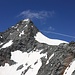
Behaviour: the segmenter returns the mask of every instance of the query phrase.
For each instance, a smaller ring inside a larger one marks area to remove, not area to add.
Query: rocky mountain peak
[[[75,75],[75,66],[74,68],[75,62],[75,42],[73,42],[73,41],[69,43],[65,41],[54,39],[48,38],[45,36],[40,32],[39,31],[30,19],[25,19],[23,20],[22,20],[15,25],[10,28],[9,28],[4,32],[0,33],[0,75]]]
[[[13,40],[16,39],[14,40],[19,39],[29,36],[30,37],[34,37],[39,30],[38,30],[30,19],[25,19],[18,22],[18,23],[10,28],[7,28],[9,29],[4,32],[0,34],[1,38],[0,36],[1,41],[3,39],[5,41],[7,39],[11,40],[9,39]]]

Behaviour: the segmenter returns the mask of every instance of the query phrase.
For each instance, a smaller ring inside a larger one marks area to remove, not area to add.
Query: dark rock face
[[[67,66],[69,66],[69,64],[73,61],[71,60],[75,59],[75,42],[71,42],[68,44],[63,43],[57,46],[49,45],[43,43],[39,43],[39,42],[35,40],[34,35],[35,37],[38,31],[39,33],[39,31],[34,25],[32,22],[33,21],[28,20],[30,21],[25,22],[27,21],[21,21],[15,25],[16,26],[10,28],[4,32],[0,33],[0,43],[4,43],[0,45],[0,66],[5,66],[5,63],[8,63],[10,66],[15,64],[17,63],[13,60],[11,60],[11,52],[13,52],[17,50],[19,50],[23,52],[27,52],[28,53],[34,50],[35,52],[38,48],[38,50],[44,50],[40,53],[42,54],[43,53],[47,53],[47,59],[44,57],[41,58],[42,62],[42,65],[37,74],[38,75],[63,75],[64,72]],[[9,41],[12,40],[13,40],[13,44],[11,46],[4,48],[2,48],[4,44],[5,44]],[[28,67],[28,68],[23,71],[22,71],[21,75],[25,75],[25,74],[29,69],[31,66]],[[15,70],[19,70],[23,68],[25,66],[21,65]],[[39,62],[38,61],[34,63],[35,65]],[[50,56],[52,56],[51,60],[50,57]],[[49,61],[47,64],[48,59]],[[74,75],[74,74],[75,73],[71,74]]]

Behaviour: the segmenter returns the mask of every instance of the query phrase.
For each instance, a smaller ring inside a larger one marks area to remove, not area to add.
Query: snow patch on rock
[[[54,55],[54,52],[49,58],[46,63],[46,66],[48,64],[50,60]]]
[[[19,29],[16,30],[19,31]]]
[[[28,25],[25,25],[26,28]]]
[[[1,39],[3,37],[1,36],[0,36]]]
[[[10,40],[10,41],[3,45],[1,48],[5,48],[11,46],[13,44],[13,40]]]
[[[19,35],[20,38],[23,34],[24,36],[24,29]]]
[[[30,19],[25,19],[22,21],[30,21]]]
[[[63,75],[72,75],[72,74],[75,69],[75,59],[74,61],[70,63],[70,64],[66,69]]]
[[[0,43],[1,46],[3,43]]]

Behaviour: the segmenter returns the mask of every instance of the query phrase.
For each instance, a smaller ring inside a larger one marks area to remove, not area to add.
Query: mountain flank
[[[4,32],[0,32],[0,75],[75,75],[75,65],[74,67],[75,63],[75,42],[73,42],[73,41],[69,43],[65,41],[61,40],[48,38],[41,33],[36,27],[30,19],[26,19],[22,20],[15,25],[10,28],[9,28]]]

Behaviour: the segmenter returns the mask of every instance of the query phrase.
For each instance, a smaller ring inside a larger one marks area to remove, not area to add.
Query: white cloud
[[[50,17],[51,17],[56,13],[53,11],[39,11],[37,12],[29,10],[27,10],[22,12],[21,12],[19,16],[23,16],[21,17],[26,18],[35,19],[33,18],[38,19],[44,19]]]

